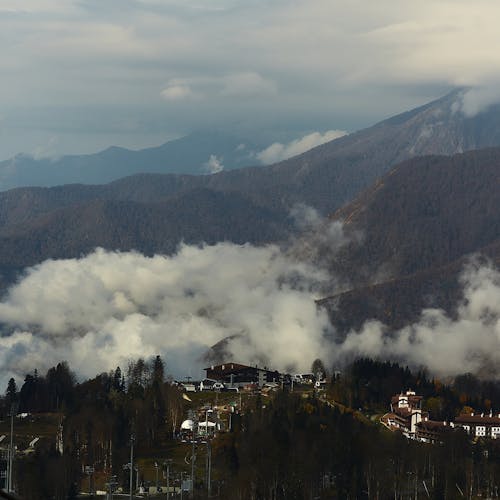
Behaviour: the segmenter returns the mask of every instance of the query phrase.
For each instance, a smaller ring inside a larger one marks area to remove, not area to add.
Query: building
[[[392,430],[399,430],[408,437],[415,439],[417,431],[417,426],[423,419],[429,417],[426,412],[423,413],[421,408],[422,396],[417,396],[414,391],[409,390],[391,398],[391,411],[385,414],[381,419],[381,423]]]
[[[448,431],[453,428],[453,423],[430,420],[426,417],[416,425],[416,430],[415,439],[427,443],[438,443],[442,441],[443,433]]]
[[[279,372],[270,370],[266,367],[262,368],[255,366],[249,366],[231,362],[218,365],[213,365],[205,369],[207,379],[215,380],[223,383],[228,387],[244,387],[250,385],[255,385],[261,389],[267,383],[278,383],[282,380]]]
[[[478,438],[482,437],[485,438],[496,439],[500,438],[500,414],[495,415],[491,412],[487,415],[481,414],[476,416],[473,412],[469,415],[461,415],[456,418],[454,423],[456,427],[462,427],[470,436]]]
[[[409,438],[429,443],[435,443],[442,442],[444,433],[463,428],[472,438],[500,439],[500,414],[494,415],[491,411],[489,415],[482,414],[477,415],[473,413],[459,416],[452,422],[430,420],[427,412],[423,412],[421,408],[422,398],[410,390],[393,397],[391,401],[391,411],[381,418],[381,423],[391,430],[399,430]]]
[[[407,390],[406,393],[402,393],[398,395],[392,397],[391,402],[391,411],[394,412],[403,409],[414,410],[421,409],[421,405],[423,397],[417,395],[413,390]]]

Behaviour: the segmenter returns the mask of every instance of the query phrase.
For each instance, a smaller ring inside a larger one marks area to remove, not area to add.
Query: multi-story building
[[[443,433],[453,428],[453,423],[449,423],[446,421],[436,421],[430,420],[426,417],[420,422],[416,426],[415,439],[426,443],[437,443],[442,441],[443,437]]]
[[[281,379],[280,372],[271,370],[265,367],[263,368],[249,366],[231,362],[209,367],[205,369],[207,379],[223,382],[228,387],[241,387],[253,384],[261,388],[267,383],[279,383]]]
[[[422,411],[421,407],[422,397],[417,395],[414,391],[410,390],[395,396],[391,400],[391,411],[387,413],[381,418],[381,422],[387,427],[392,430],[399,430],[408,437],[415,438],[417,430],[417,425],[423,418],[427,418],[427,413]]]
[[[500,414],[494,416],[492,412],[487,415],[483,413],[479,415],[472,413],[469,415],[461,415],[455,419],[454,426],[463,428],[469,435],[479,438],[481,437],[495,439],[500,438]]]
[[[477,415],[473,413],[459,416],[452,422],[430,420],[427,412],[423,412],[421,408],[422,398],[410,390],[393,397],[391,401],[391,411],[381,418],[381,423],[392,430],[399,430],[409,438],[430,443],[434,443],[442,441],[444,433],[458,429],[464,429],[472,438],[483,438],[496,439],[500,438],[500,414],[494,415],[491,411],[489,415],[482,414]]]

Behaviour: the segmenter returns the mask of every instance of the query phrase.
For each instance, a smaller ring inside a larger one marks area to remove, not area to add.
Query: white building
[[[468,415],[461,415],[455,419],[455,427],[461,427],[469,434],[474,437],[482,437],[494,439],[500,438],[500,414],[495,415],[491,412],[487,416],[483,413],[479,415],[472,414]]]

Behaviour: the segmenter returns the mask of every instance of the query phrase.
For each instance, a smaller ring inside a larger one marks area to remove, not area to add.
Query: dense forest
[[[441,499],[497,497],[500,474],[500,444],[493,440],[472,440],[461,430],[451,428],[443,434],[442,444],[434,445],[408,440],[402,434],[390,432],[378,423],[378,417],[387,410],[391,397],[410,387],[423,396],[423,405],[434,419],[449,419],[467,410],[488,411],[500,407],[500,384],[495,381],[483,381],[468,373],[446,382],[431,378],[424,370],[415,373],[394,363],[359,359],[343,372],[334,374],[326,390],[318,391],[286,387],[274,392],[245,395],[244,411],[237,411],[230,431],[219,433],[211,443],[213,475],[212,497],[226,499],[395,498],[428,498]],[[55,416],[59,421],[58,439],[40,440],[33,453],[17,456],[14,471],[16,490],[23,498],[75,498],[86,486],[85,464],[94,464],[97,476],[114,475],[127,492],[127,473],[122,470],[129,457],[131,434],[135,438],[137,458],[144,461],[152,457],[174,457],[172,468],[181,468],[182,457],[175,450],[183,445],[175,435],[181,422],[195,405],[172,381],[166,380],[163,360],[158,356],[149,360],[137,359],[122,371],[119,367],[78,384],[67,363],[61,362],[42,376],[35,371],[27,375],[19,390],[12,378],[1,401],[2,425],[6,423],[13,404],[19,413]],[[195,498],[207,498],[206,477],[201,473],[195,479]]]

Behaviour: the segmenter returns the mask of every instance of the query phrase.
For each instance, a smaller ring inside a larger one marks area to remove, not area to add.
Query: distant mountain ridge
[[[139,174],[101,185],[69,185],[50,188],[20,188],[0,193],[0,266],[5,282],[11,281],[14,271],[48,258],[77,257],[99,246],[113,250],[136,250],[147,254],[172,252],[181,241],[192,243],[227,241],[260,244],[286,239],[293,227],[288,213],[296,203],[305,203],[326,214],[335,212],[393,168],[396,163],[423,154],[455,154],[467,149],[500,144],[500,107],[494,107],[473,117],[467,117],[459,111],[463,91],[456,91],[436,101],[384,121],[369,128],[323,145],[296,157],[267,167],[249,167],[206,176],[164,174]],[[492,237],[499,226],[492,226],[490,237],[477,231],[482,225],[471,221],[469,216],[476,213],[473,203],[483,203],[471,197],[471,208],[460,212],[467,220],[467,227],[475,229],[467,249],[459,220],[450,216],[451,204],[446,211],[447,219],[439,219],[445,212],[437,212],[437,222],[428,234],[447,236],[438,243],[446,250],[446,258],[436,260],[436,251],[426,246],[421,267],[417,266],[411,250],[412,237],[429,243],[429,239],[421,235],[428,221],[416,212],[418,224],[414,236],[406,236],[400,227],[391,224],[391,215],[383,211],[384,199],[376,196],[381,182],[353,202],[365,208],[365,219],[356,215],[355,204],[347,205],[340,213],[363,228],[371,223],[381,231],[379,239],[366,228],[366,250],[355,249],[343,268],[352,271],[355,285],[364,288],[373,285],[362,272],[374,254],[373,267],[381,267],[389,261],[396,266],[389,278],[397,279],[448,264],[464,254],[496,242]],[[494,173],[499,168],[498,149],[484,152],[472,152],[451,160],[435,157],[414,160],[397,169],[405,174],[391,176],[400,181],[396,190],[380,191],[398,200],[399,188],[409,193],[416,187],[423,200],[428,193],[435,197],[427,210],[440,209],[438,191],[426,187],[436,182],[442,188],[452,183],[454,169],[433,170],[433,165],[465,162],[459,178],[466,179],[467,169],[474,169],[478,176],[477,193],[482,192],[481,182],[494,187]],[[488,191],[487,201],[496,214],[494,193]],[[488,162],[493,169],[485,177],[479,166]],[[399,224],[411,229],[412,219],[402,219]],[[398,249],[398,256],[391,255],[389,242]],[[461,192],[456,185],[450,192]]]
[[[214,131],[210,132],[196,132],[184,137],[164,143],[160,146],[136,150],[132,150],[113,146],[95,154],[79,155],[69,155],[54,159],[46,158],[36,159],[28,155],[18,155],[11,159],[0,162],[0,191],[23,186],[41,186],[46,187],[73,183],[94,184],[107,183],[122,177],[140,173],[209,174],[218,169],[233,169],[256,164],[255,151],[259,150],[260,146],[232,135]]]

